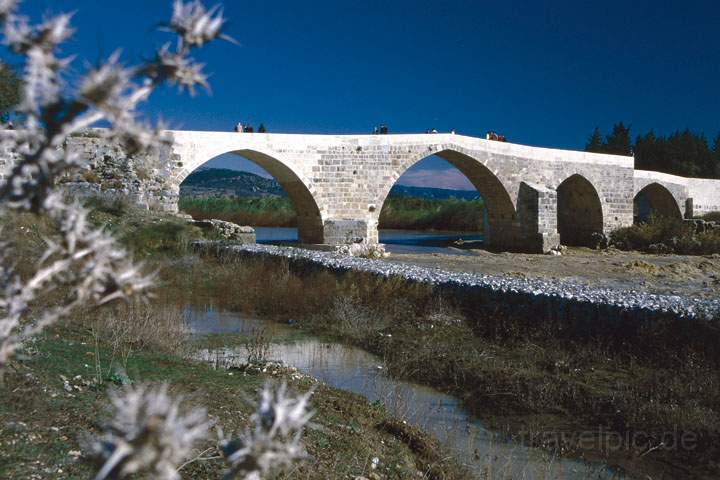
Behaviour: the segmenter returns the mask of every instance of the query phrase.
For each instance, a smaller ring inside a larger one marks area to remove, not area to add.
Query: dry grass
[[[120,304],[113,308],[104,309],[96,315],[89,316],[90,327],[97,338],[104,343],[109,344],[114,352],[127,356],[129,352],[142,350],[174,354],[182,354],[186,346],[189,333],[184,313],[179,306],[168,304],[145,304],[137,302],[126,304]],[[84,315],[80,318],[89,318]]]
[[[272,338],[268,330],[264,328],[257,328],[252,331],[245,342],[243,344],[247,352],[247,364],[264,364],[267,360],[267,356],[269,352]]]

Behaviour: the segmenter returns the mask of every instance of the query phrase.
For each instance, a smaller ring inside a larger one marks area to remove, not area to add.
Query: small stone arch
[[[460,148],[448,147],[435,151],[431,151],[415,156],[404,162],[396,168],[390,180],[381,187],[378,197],[376,213],[378,216],[387,197],[392,187],[403,173],[415,164],[431,156],[435,155],[442,158],[455,167],[469,180],[482,196],[487,215],[487,230],[484,234],[486,243],[498,248],[515,248],[516,236],[516,209],[508,191],[501,181],[488,167],[468,153],[462,152]]]
[[[571,246],[593,246],[593,234],[602,233],[604,225],[602,203],[596,189],[588,179],[579,174],[573,174],[562,182],[557,188],[557,227],[561,244]]]
[[[666,187],[654,181],[642,188],[635,196],[633,202],[634,218],[636,223],[645,221],[652,215],[681,220],[683,215],[681,209],[673,194]]]
[[[257,164],[273,176],[276,181],[280,184],[288,195],[297,213],[298,231],[298,237],[301,243],[318,244],[324,243],[323,217],[311,185],[289,166],[271,154],[252,149],[239,149],[221,153],[212,157],[213,158],[225,153],[232,153],[243,157]],[[211,159],[209,158],[204,162],[200,163],[190,171],[185,171],[179,179],[179,184],[195,169]]]

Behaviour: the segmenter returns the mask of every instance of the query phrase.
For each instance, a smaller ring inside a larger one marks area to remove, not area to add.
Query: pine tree
[[[634,153],[636,169],[645,170],[664,171],[662,155],[659,149],[659,142],[665,139],[661,137],[659,140],[652,130],[645,135],[638,135],[635,142]]]
[[[599,127],[596,126],[585,147],[585,151],[599,153],[604,152],[605,147],[602,141],[602,135],[600,131]]]
[[[607,136],[603,143],[600,139],[600,131],[596,128],[586,146],[586,151],[599,151],[603,153],[609,153],[627,155],[633,153],[635,158],[635,168],[641,170],[649,170],[687,177],[720,178],[720,132],[710,143],[703,134],[693,132],[688,129],[681,131],[677,131],[668,136],[657,135],[651,130],[646,134],[636,136],[634,147],[630,141],[630,128],[621,123],[614,125],[612,134]]]
[[[258,133],[266,133],[266,128],[263,123],[260,123],[259,127],[258,128]]]
[[[623,122],[614,124],[612,133],[606,137],[605,148],[605,153],[628,156],[632,155],[632,148],[630,134],[630,126],[625,126]]]

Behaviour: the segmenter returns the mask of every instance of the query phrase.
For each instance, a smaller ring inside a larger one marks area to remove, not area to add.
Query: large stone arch
[[[647,185],[637,192],[633,200],[634,214],[636,221],[644,221],[652,214],[659,216],[681,220],[683,216],[681,208],[676,199],[669,189],[657,182],[654,182]]]
[[[373,219],[376,223],[383,205],[392,187],[400,177],[412,166],[428,157],[435,155],[445,160],[463,173],[478,191],[483,199],[487,214],[487,223],[488,231],[484,232],[486,243],[494,247],[511,249],[516,248],[517,236],[516,208],[508,190],[495,173],[483,163],[458,147],[444,147],[438,150],[429,150],[421,154],[415,155],[395,166],[392,174],[379,190],[375,206],[375,215]]]
[[[297,213],[298,235],[300,242],[305,243],[320,244],[324,242],[323,216],[310,183],[306,180],[287,163],[280,160],[273,154],[255,149],[238,149],[217,154],[199,163],[195,161],[192,170],[186,168],[178,178],[178,185],[193,171],[206,162],[222,154],[232,153],[243,157],[255,163],[264,169],[274,177],[287,193]]]
[[[602,202],[597,190],[589,180],[580,174],[572,174],[556,187],[557,195],[557,227],[561,243],[570,246],[590,246],[594,243],[592,237],[594,233],[603,233],[604,227],[604,218]]]

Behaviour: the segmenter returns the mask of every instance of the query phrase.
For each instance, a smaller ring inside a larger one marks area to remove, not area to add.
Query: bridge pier
[[[523,181],[520,185],[518,199],[518,216],[521,235],[521,250],[536,253],[546,253],[551,249],[560,245],[560,236],[557,229],[557,192],[553,189],[541,185]]]
[[[377,220],[330,219],[325,221],[323,226],[324,242],[322,243],[333,245],[339,245],[351,243],[367,243],[374,244],[379,242],[378,225]]]

